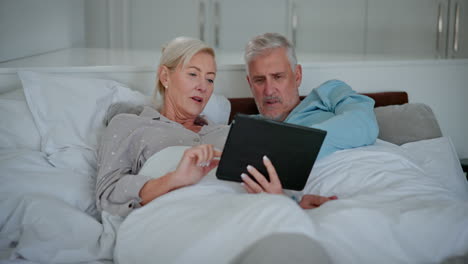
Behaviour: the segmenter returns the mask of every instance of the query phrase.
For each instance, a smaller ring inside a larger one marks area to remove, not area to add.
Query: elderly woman
[[[218,164],[216,157],[220,157],[220,152],[215,149],[222,149],[228,132],[227,126],[213,124],[200,115],[213,92],[213,85],[216,75],[215,55],[213,49],[199,40],[181,37],[170,42],[163,50],[158,71],[158,89],[163,101],[158,109],[146,106],[140,115],[124,114],[116,115],[109,124],[102,139],[98,155],[99,164],[96,189],[97,206],[99,210],[104,210],[112,214],[125,216],[133,210],[172,190],[197,183],[205,175]],[[155,153],[167,147],[179,145],[186,146],[194,146],[185,151],[176,170],[156,179],[138,174],[146,160]]]

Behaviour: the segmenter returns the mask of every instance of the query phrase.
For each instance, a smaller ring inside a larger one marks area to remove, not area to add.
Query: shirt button
[[[198,143],[199,141],[200,143],[200,139],[198,138],[194,138],[194,140],[193,141]]]

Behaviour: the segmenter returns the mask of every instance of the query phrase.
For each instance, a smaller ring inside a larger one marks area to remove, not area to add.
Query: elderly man
[[[346,83],[336,80],[328,81],[313,90],[302,102],[299,96],[299,89],[302,79],[302,68],[297,62],[294,47],[284,36],[274,33],[266,33],[252,39],[247,45],[245,51],[245,59],[247,70],[247,79],[254,97],[258,110],[263,117],[289,123],[327,130],[327,135],[319,153],[318,160],[338,150],[353,148],[373,144],[378,136],[378,127],[373,109],[374,103],[373,99],[356,93]],[[249,173],[257,179],[259,185],[248,177],[243,177],[246,190],[253,193],[259,192],[282,193],[282,189],[273,166],[266,158],[265,164],[270,175],[270,183],[254,168],[249,168]]]

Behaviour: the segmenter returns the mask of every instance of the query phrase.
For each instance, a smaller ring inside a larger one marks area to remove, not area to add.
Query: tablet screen
[[[216,172],[217,179],[242,182],[240,175],[244,173],[248,174],[246,167],[251,164],[268,179],[268,174],[262,159],[265,154],[271,160],[277,172],[284,189],[299,190],[303,190],[326,135],[326,131],[312,128],[264,119],[254,116],[250,116],[239,114],[235,117],[230,129],[220,162]]]

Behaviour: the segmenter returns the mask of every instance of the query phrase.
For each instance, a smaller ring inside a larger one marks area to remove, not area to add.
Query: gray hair
[[[158,68],[157,85],[156,90],[154,94],[154,102],[156,102],[158,91],[163,101],[165,92],[165,88],[159,79],[159,74],[161,66],[165,66],[171,71],[178,67],[181,63],[183,67],[192,59],[192,57],[196,54],[200,52],[206,52],[214,57],[215,57],[215,53],[213,49],[208,45],[202,41],[198,39],[187,37],[178,37],[172,40],[166,45],[162,49],[162,54],[160,58],[160,62]]]
[[[297,60],[294,47],[288,39],[282,35],[277,33],[266,33],[255,37],[248,42],[245,49],[244,60],[245,60],[247,75],[249,71],[249,63],[253,61],[257,57],[265,54],[273,49],[280,48],[285,48],[287,52],[287,56],[288,58],[293,72],[295,72],[295,67],[297,64]]]

